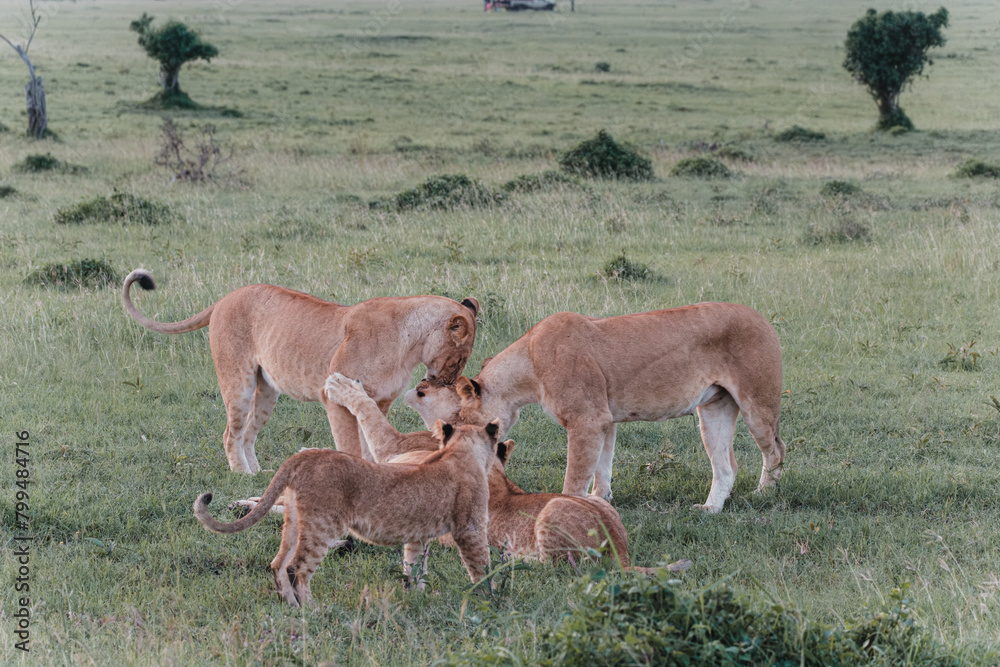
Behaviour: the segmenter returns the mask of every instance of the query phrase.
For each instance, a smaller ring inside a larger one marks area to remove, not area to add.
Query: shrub
[[[716,159],[705,157],[697,156],[681,159],[670,171],[670,176],[683,177],[712,178],[728,178],[732,176],[732,173],[725,164]]]
[[[960,656],[946,654],[911,617],[906,583],[889,593],[888,610],[871,615],[858,623],[836,628],[807,619],[800,611],[776,601],[760,612],[724,585],[689,593],[680,590],[663,570],[656,578],[613,583],[599,571],[578,584],[573,606],[556,627],[548,630],[523,630],[525,636],[495,647],[450,657],[451,665],[485,664],[598,665],[610,666],[644,664],[673,666],[690,665],[904,665],[961,664]]]
[[[17,190],[12,186],[4,184],[0,184],[0,199],[11,197],[17,194]]]
[[[865,15],[851,26],[845,42],[846,56],[842,66],[854,76],[856,81],[866,86],[877,105],[879,118],[876,129],[886,131],[896,127],[912,130],[914,126],[898,104],[898,97],[906,85],[923,72],[925,64],[933,64],[927,53],[930,48],[943,46],[946,41],[940,30],[948,25],[948,11],[943,7],[929,17],[922,12],[905,11],[901,12],[868,10]]]
[[[582,142],[559,158],[559,163],[565,172],[582,176],[606,178],[618,178],[634,180],[651,180],[654,176],[652,162],[629,146],[618,144],[605,130],[601,130],[595,138]]]
[[[558,171],[548,170],[540,173],[520,175],[502,185],[501,189],[507,192],[529,193],[563,187],[574,187],[579,186],[579,182],[574,178]]]
[[[735,161],[750,162],[754,162],[754,155],[751,153],[737,147],[729,146],[721,146],[715,153],[718,157]]]
[[[229,164],[233,155],[233,149],[218,142],[215,136],[215,125],[207,124],[201,128],[201,136],[193,149],[185,144],[179,129],[171,119],[165,118],[161,127],[163,144],[154,159],[154,164],[168,168],[173,174],[172,181],[187,181],[197,183],[226,180],[238,182],[242,170],[234,170]]]
[[[623,249],[620,254],[605,263],[601,271],[601,275],[614,279],[633,282],[647,280],[654,280],[658,277],[654,271],[646,264],[633,260],[628,257]]]
[[[98,196],[69,207],[58,209],[55,215],[55,223],[60,224],[79,224],[101,222],[110,222],[122,224],[144,224],[153,225],[171,221],[172,215],[167,205],[150,201],[131,193],[115,191],[110,197]]]
[[[504,198],[503,193],[495,192],[488,187],[461,174],[445,174],[431,177],[416,187],[399,193],[389,201],[391,206],[400,211],[416,209],[453,209],[461,207],[482,207],[502,202]],[[384,202],[372,202],[375,208],[382,206]]]
[[[793,142],[797,143],[806,142],[820,141],[825,139],[825,134],[821,132],[811,130],[794,124],[793,126],[775,135],[775,140],[781,142]]]
[[[86,168],[76,165],[72,165],[64,162],[47,153],[48,154],[29,154],[21,161],[12,166],[12,171],[19,173],[38,173],[50,171],[73,174],[86,172]]]
[[[66,263],[53,263],[42,266],[30,273],[25,279],[24,283],[45,286],[68,287],[98,287],[120,284],[121,280],[119,273],[104,261],[87,258]]]
[[[820,190],[821,195],[827,197],[833,197],[837,196],[846,197],[858,195],[863,193],[862,188],[856,184],[849,181],[841,180],[832,180],[825,183]]]
[[[1000,165],[991,164],[975,159],[970,159],[958,166],[953,176],[961,178],[985,177],[994,178],[1000,178]]]
[[[196,104],[179,89],[179,74],[182,67],[187,62],[200,59],[209,61],[218,55],[218,49],[214,46],[202,41],[197,32],[192,30],[182,23],[171,21],[158,28],[151,27],[153,17],[144,13],[140,19],[131,22],[130,29],[139,34],[138,43],[146,52],[148,56],[158,61],[160,65],[159,81],[162,89],[157,98],[161,104],[169,108],[197,108]]]
[[[611,68],[610,64],[606,62],[597,62],[595,66],[595,70],[600,72],[605,73],[609,72]]]

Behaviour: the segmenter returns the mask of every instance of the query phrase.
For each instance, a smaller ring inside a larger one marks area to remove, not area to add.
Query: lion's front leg
[[[425,591],[425,579],[427,572],[427,561],[429,549],[429,543],[408,543],[404,545],[403,565],[404,583],[407,588],[413,586],[420,591]],[[414,568],[419,568],[415,577],[413,574]]]
[[[606,421],[589,420],[583,423],[567,425],[568,434],[567,465],[562,494],[585,497],[591,480],[595,478],[607,439],[613,436],[614,425],[609,416]],[[610,497],[610,456],[614,454],[612,449],[607,462],[608,467],[606,476],[602,473],[598,481],[602,488],[595,488],[594,493]]]

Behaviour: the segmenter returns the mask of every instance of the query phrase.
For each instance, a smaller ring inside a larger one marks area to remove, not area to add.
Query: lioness
[[[330,547],[347,533],[374,544],[420,543],[426,564],[426,545],[431,539],[450,532],[472,582],[479,582],[490,562],[487,542],[488,504],[487,472],[496,456],[499,426],[496,421],[482,426],[435,424],[434,435],[442,447],[416,466],[378,465],[337,451],[320,449],[305,450],[292,456],[278,469],[260,502],[248,515],[230,524],[214,520],[207,509],[213,494],[203,493],[194,503],[195,517],[210,531],[223,534],[240,532],[256,524],[283,493],[285,507],[281,546],[271,565],[279,594],[293,607],[310,601],[310,579]],[[404,573],[409,579],[414,562],[404,559]]]
[[[505,469],[515,445],[513,439],[498,444],[496,457],[489,471],[489,544],[521,557],[544,560],[586,555],[589,550],[609,546],[624,569],[650,574],[656,569],[630,567],[626,531],[616,510],[605,500],[594,495],[584,498],[559,494],[528,494],[518,487],[507,477]],[[328,379],[325,388],[331,398],[347,408],[355,415],[377,461],[396,464],[417,463],[424,460],[440,447],[440,441],[427,431],[402,434],[393,427],[365,391],[361,383],[334,372]],[[457,417],[462,422],[479,423],[482,418],[477,400],[471,397]],[[690,566],[690,561],[684,560],[666,566],[670,571],[681,571]],[[423,545],[408,545],[406,560],[412,561]]]
[[[611,472],[617,423],[628,421],[659,421],[698,413],[702,439],[712,465],[713,479],[708,499],[700,508],[709,513],[719,513],[734,484],[737,466],[732,446],[738,414],[742,416],[764,457],[758,492],[776,484],[781,474],[786,447],[778,434],[781,393],[781,350],[775,330],[759,313],[745,306],[725,303],[704,303],[677,308],[601,319],[565,312],[548,316],[486,364],[473,380],[462,377],[455,387],[424,381],[405,394],[405,402],[418,411],[426,422],[452,418],[474,396],[484,414],[499,415],[504,433],[517,421],[520,407],[537,402],[568,430],[568,454],[563,493],[584,496],[593,477],[593,493],[607,499],[611,497]]]
[[[325,407],[337,449],[370,460],[370,455],[351,413],[327,398],[322,385],[331,371],[340,371],[361,379],[373,392],[380,409],[387,412],[392,401],[405,390],[414,368],[423,362],[429,377],[451,383],[461,372],[473,348],[479,302],[469,297],[460,303],[441,296],[391,297],[375,298],[347,307],[282,287],[260,284],[239,288],[196,315],[180,322],[162,323],[143,316],[132,304],[129,287],[135,282],[148,291],[156,288],[150,273],[138,268],[126,277],[123,287],[124,308],[139,324],[157,333],[173,334],[189,332],[209,325],[209,342],[228,419],[223,439],[229,466],[234,471],[255,473],[261,470],[255,453],[255,438],[272,413],[280,392],[301,401],[320,401]]]

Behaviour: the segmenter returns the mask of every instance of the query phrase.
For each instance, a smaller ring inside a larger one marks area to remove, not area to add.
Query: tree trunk
[[[161,63],[159,81],[164,90],[164,94],[168,96],[175,95],[180,93],[179,84],[179,75],[181,66],[172,66]]]
[[[28,122],[28,133],[38,138],[42,138],[45,133],[47,125],[47,116],[45,96],[42,79],[34,75],[25,87]]]

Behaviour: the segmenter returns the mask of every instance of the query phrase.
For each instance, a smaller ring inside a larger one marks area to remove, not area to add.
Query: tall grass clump
[[[717,159],[706,157],[697,156],[681,159],[670,171],[670,176],[681,177],[708,178],[730,178],[733,174],[726,165]]]
[[[579,181],[573,177],[558,171],[549,170],[538,173],[520,175],[504,183],[500,188],[506,192],[529,193],[565,187],[574,187],[579,186]]]
[[[504,195],[462,174],[447,174],[434,176],[414,188],[400,192],[390,200],[389,205],[399,211],[418,209],[441,209],[450,210],[460,208],[474,208],[492,205],[503,201]],[[384,206],[385,202],[373,202],[375,209]]]
[[[601,275],[613,279],[632,282],[646,280],[655,280],[659,277],[653,269],[644,263],[629,258],[624,249],[620,253],[605,263],[601,271]]]
[[[865,223],[851,216],[839,216],[831,222],[824,224],[810,224],[805,232],[804,242],[808,245],[819,245],[848,243],[858,241],[865,242],[871,238],[871,228]]]
[[[976,159],[969,159],[957,167],[953,175],[959,178],[973,178],[977,177],[1000,178],[1000,165],[992,164]]]
[[[526,631],[520,640],[449,658],[452,665],[492,664],[593,665],[618,666],[641,664],[672,665],[923,665],[960,664],[963,659],[938,646],[911,616],[907,582],[889,594],[885,610],[841,627],[830,626],[807,619],[799,610],[777,602],[760,611],[725,585],[685,593],[663,570],[655,579],[615,583],[601,571],[578,583],[573,609],[552,630]]]
[[[824,133],[805,128],[798,125],[795,125],[775,135],[775,140],[779,142],[799,143],[806,142],[812,142],[824,140],[826,136]]]
[[[35,173],[52,172],[76,174],[86,172],[85,168],[78,165],[73,165],[60,160],[51,155],[51,153],[43,154],[30,154],[24,157],[20,162],[16,163],[12,166],[12,171],[19,173]]]
[[[68,207],[58,209],[53,220],[58,224],[78,224],[108,222],[123,224],[141,224],[154,225],[168,222],[173,218],[170,209],[164,204],[148,200],[132,193],[115,191],[110,197],[98,195],[93,198]]]
[[[601,130],[595,138],[582,142],[561,156],[558,161],[564,172],[572,174],[596,178],[614,178],[640,181],[654,179],[652,162],[630,146],[617,143],[605,130]]]
[[[70,287],[100,287],[120,284],[122,279],[119,273],[105,261],[88,258],[67,262],[46,264],[32,271],[24,280],[25,284],[47,287],[52,286],[61,288]]]
[[[823,184],[820,190],[820,195],[826,197],[847,197],[859,195],[863,193],[862,188],[853,182],[842,180],[832,180]]]

